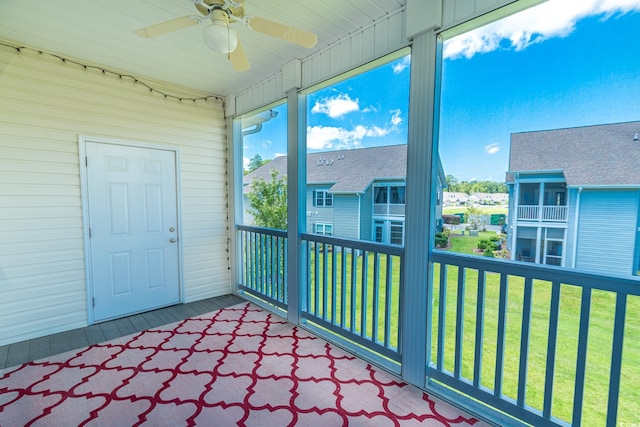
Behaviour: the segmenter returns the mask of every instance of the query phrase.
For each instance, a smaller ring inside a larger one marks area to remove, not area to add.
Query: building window
[[[325,190],[315,190],[314,193],[314,207],[333,207],[333,194]]]
[[[390,186],[390,198],[389,203],[392,204],[405,204],[405,186]]]
[[[382,243],[388,243],[398,245],[404,245],[404,221],[374,220],[374,241]]]
[[[403,245],[404,231],[404,222],[391,221],[390,226],[390,244]]]
[[[321,223],[316,223],[315,226],[315,233],[318,234],[330,236],[333,235],[333,224]]]
[[[374,215],[383,216],[404,216],[405,212],[405,185],[376,185],[374,188]]]
[[[377,204],[387,204],[387,199],[388,187],[383,187],[378,186],[374,187],[374,203]]]

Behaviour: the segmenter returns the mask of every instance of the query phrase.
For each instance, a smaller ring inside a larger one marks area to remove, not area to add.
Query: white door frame
[[[178,274],[180,302],[184,303],[183,250],[182,242],[181,203],[180,151],[179,147],[135,141],[131,141],[83,135],[78,135],[79,155],[81,198],[85,272],[86,292],[87,318],[90,325],[95,323],[93,304],[93,290],[91,254],[91,240],[89,236],[89,200],[87,174],[86,151],[87,143],[91,142],[149,149],[155,149],[174,152],[175,159],[177,215],[178,259]]]

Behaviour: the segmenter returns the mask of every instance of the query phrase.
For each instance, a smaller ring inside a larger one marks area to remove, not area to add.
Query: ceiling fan
[[[262,18],[244,14],[244,0],[191,0],[198,11],[202,16],[193,15],[181,17],[136,30],[135,34],[141,37],[150,38],[198,24],[210,19],[212,23],[204,28],[203,35],[205,44],[214,51],[227,54],[234,69],[238,71],[244,71],[250,68],[249,62],[235,30],[231,29],[229,24],[240,22],[251,29],[303,47],[312,48],[318,43],[316,34]]]

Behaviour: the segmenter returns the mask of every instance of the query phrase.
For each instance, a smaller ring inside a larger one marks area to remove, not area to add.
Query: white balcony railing
[[[427,324],[431,329],[429,334],[426,389],[463,404],[484,405],[486,410],[498,411],[530,425],[554,427],[573,425],[623,425],[640,412],[633,375],[640,363],[640,350],[637,328],[640,310],[640,280],[636,277],[612,277],[558,267],[501,260],[434,250],[431,254],[432,281],[426,301],[431,302]],[[401,325],[404,247],[311,234],[302,234],[300,298],[297,302],[305,327],[374,360],[376,355],[385,360],[384,365],[399,372],[402,368],[402,328],[414,325]],[[245,297],[260,304],[268,303],[284,311],[288,310],[286,231],[237,226],[241,273],[238,284]]]
[[[405,204],[374,204],[374,215],[391,216],[405,216]]]
[[[517,211],[517,220],[548,222],[566,222],[567,218],[568,206],[559,206],[519,205]]]

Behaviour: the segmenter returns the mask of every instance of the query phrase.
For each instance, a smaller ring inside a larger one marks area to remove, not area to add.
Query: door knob
[[[172,232],[176,231],[175,230],[175,228],[174,227],[170,227],[169,231]]]
[[[175,243],[176,241],[176,239],[175,238],[171,238],[170,241],[171,243]]]

